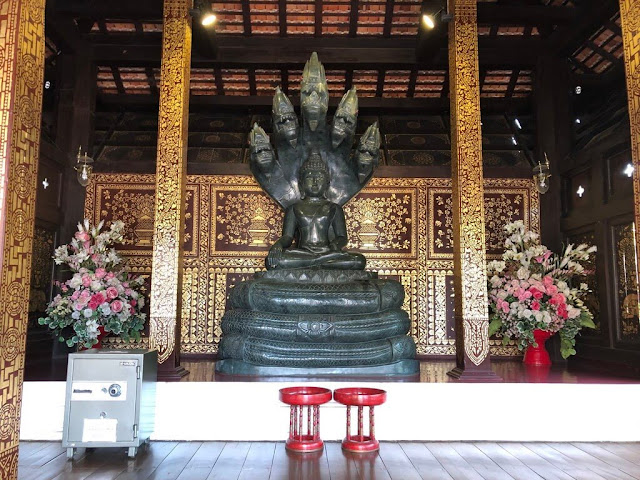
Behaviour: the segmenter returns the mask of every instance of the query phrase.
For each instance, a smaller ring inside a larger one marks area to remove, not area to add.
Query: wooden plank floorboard
[[[606,479],[619,480],[634,480],[634,477],[631,476],[595,457],[579,449],[573,445],[568,443],[557,443],[546,443],[552,448],[558,451],[570,459],[574,463],[599,475]]]
[[[624,458],[609,451],[597,444],[585,443],[579,442],[581,443],[573,443],[574,446],[588,454],[597,458],[611,466],[635,478],[640,478],[640,466],[634,463],[629,461]]]
[[[504,470],[495,462],[488,457],[480,450],[472,444],[463,442],[454,442],[450,444],[456,452],[481,476],[486,479],[497,480],[512,480],[513,477]]]
[[[325,442],[326,457],[327,457],[331,480],[347,480],[360,479],[357,466],[352,456],[345,456],[342,451],[341,447],[341,443],[337,442]]]
[[[426,446],[434,456],[448,472],[454,480],[481,480],[484,478],[476,472],[455,450],[449,443],[427,443]]]
[[[137,477],[140,479],[144,478],[150,480],[175,480],[181,473],[203,443],[199,442],[180,442],[147,477]]]
[[[250,442],[227,442],[219,456],[211,472],[206,480],[229,480],[238,479],[250,447]]]
[[[519,443],[499,443],[498,445],[517,458],[539,475],[546,480],[575,480],[573,477],[543,458],[538,455],[524,445]]]
[[[610,452],[615,454],[637,465],[640,465],[640,443],[615,443],[605,442],[603,443],[598,443],[598,445]]]
[[[253,442],[250,447],[239,476],[239,480],[269,480],[270,472],[272,467],[275,448],[275,443],[271,442]]]
[[[603,480],[603,476],[585,467],[583,464],[574,462],[571,459],[544,443],[538,442],[533,443],[526,443],[525,446],[539,456],[566,473],[576,480]]]
[[[422,479],[439,480],[453,480],[450,474],[444,469],[440,463],[427,448],[423,443],[415,442],[409,442],[405,443],[400,443],[401,447]]]
[[[398,443],[386,442],[382,442],[378,455],[392,480],[421,480],[421,477],[404,451]]]
[[[115,480],[131,480],[146,479],[165,459],[177,446],[178,442],[152,442],[139,450],[135,459],[131,461],[127,461],[127,468]]]
[[[225,442],[204,442],[190,460],[178,477],[177,480],[206,480],[211,472],[225,445]]]
[[[517,458],[495,443],[485,442],[475,442],[472,444],[490,458],[515,480],[540,480],[543,478],[522,462]]]
[[[326,442],[324,451],[303,455],[287,452],[283,442],[154,442],[140,449],[135,459],[128,459],[125,448],[96,448],[77,453],[73,461],[67,460],[65,451],[58,442],[35,442],[22,444],[18,480],[327,480],[509,480],[617,480],[640,479],[640,443],[572,443],[414,442],[382,442],[380,452],[357,454],[342,451],[340,442]]]

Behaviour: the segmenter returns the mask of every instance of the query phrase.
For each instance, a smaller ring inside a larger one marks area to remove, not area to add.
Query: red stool
[[[346,437],[342,443],[342,449],[353,452],[369,452],[379,450],[379,443],[375,437],[374,406],[383,404],[386,400],[386,391],[380,389],[368,388],[342,388],[334,390],[334,398],[337,402],[347,406],[346,427]],[[358,431],[357,435],[351,435],[351,406],[358,406]],[[363,410],[364,406],[369,406],[369,436],[363,434]]]
[[[322,450],[323,446],[323,442],[320,438],[320,424],[319,405],[329,402],[332,397],[331,390],[319,387],[303,387],[301,386],[284,388],[280,390],[280,399],[282,402],[290,405],[290,424],[289,437],[286,443],[286,448],[291,451],[301,453]],[[306,407],[306,433],[303,433],[304,427],[304,407]]]

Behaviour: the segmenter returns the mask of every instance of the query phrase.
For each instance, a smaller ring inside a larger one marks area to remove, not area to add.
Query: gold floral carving
[[[164,4],[161,79],[159,110],[156,179],[156,199],[155,203],[150,310],[150,347],[158,350],[158,363],[164,363],[175,350],[176,330],[180,328],[180,289],[182,277],[183,233],[185,198],[187,140],[191,44],[191,22],[189,12],[191,2],[184,0],[165,0]]]
[[[0,478],[10,480],[17,478],[19,430],[30,286],[37,171],[39,154],[40,120],[44,66],[44,0],[9,0],[0,3],[0,243]]]
[[[449,25],[449,55],[451,95],[452,156],[452,196],[454,247],[454,274],[456,285],[456,325],[463,330],[456,333],[463,338],[464,352],[457,352],[459,365],[465,356],[476,365],[481,365],[489,353],[488,320],[488,301],[486,280],[485,227],[482,158],[482,151],[478,57],[477,14],[476,0],[452,0],[453,10],[453,20]]]
[[[632,160],[635,167],[633,176],[634,196],[634,219],[636,228],[640,228],[640,99],[640,0],[619,0],[623,48],[625,64],[630,131]],[[640,245],[635,243],[636,257],[640,258]]]
[[[258,185],[248,176],[196,176],[187,176],[187,192],[194,191],[193,200],[197,205],[198,218],[193,218],[193,224],[198,226],[190,254],[184,257],[182,296],[182,335],[180,347],[182,353],[215,354],[221,333],[220,322],[225,310],[229,289],[238,281],[264,268],[264,257],[267,246],[252,245],[248,237],[234,234],[240,243],[236,244],[227,237],[226,231],[241,232],[238,223],[250,229],[259,207],[269,228],[279,232],[282,216],[281,210],[261,194]],[[378,223],[395,215],[399,220],[397,226],[406,226],[411,245],[404,250],[385,242],[378,242],[375,249],[358,247],[367,257],[367,269],[378,271],[380,276],[397,279],[405,288],[405,306],[411,318],[411,333],[416,340],[419,355],[455,355],[453,324],[453,255],[431,256],[430,206],[436,195],[451,195],[451,180],[439,178],[374,178],[365,189],[346,206],[350,235],[358,235],[358,227],[371,217],[380,233],[385,231]],[[104,195],[105,190],[123,191],[122,199],[130,192],[146,192],[154,187],[154,175],[104,174],[96,173],[87,188],[86,215],[98,222],[102,218],[118,218],[112,213],[122,209]],[[523,197],[522,218],[530,229],[539,230],[538,196],[530,179],[485,179],[485,202],[504,195],[508,198]],[[125,256],[131,269],[139,274],[151,273],[151,259],[146,248],[127,247]],[[517,349],[512,345],[503,346],[500,341],[490,340],[490,352],[495,355],[517,355]],[[229,205],[228,199],[234,199],[234,207],[228,210],[217,208]],[[108,346],[123,348],[117,340],[109,340]],[[137,220],[130,217],[127,231],[131,231]],[[396,202],[385,209],[384,202],[394,198]],[[368,217],[372,203],[377,214]]]
[[[614,227],[617,260],[616,264],[617,274],[617,283],[619,314],[618,320],[619,324],[619,339],[625,341],[640,342],[640,312],[638,308],[638,276],[636,250],[636,233],[633,222],[628,224],[618,225]]]

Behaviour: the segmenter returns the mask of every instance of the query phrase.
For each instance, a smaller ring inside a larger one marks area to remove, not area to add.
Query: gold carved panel
[[[367,268],[378,272],[381,277],[397,279],[405,288],[405,308],[411,317],[411,333],[417,341],[418,353],[422,355],[455,355],[453,328],[453,253],[447,250],[441,255],[432,255],[433,247],[430,208],[436,195],[451,195],[450,180],[427,178],[374,178],[365,189],[344,207],[351,242],[349,247],[367,255]],[[220,323],[224,313],[229,288],[264,268],[264,258],[269,247],[279,236],[282,222],[282,212],[260,189],[251,177],[242,175],[232,176],[187,176],[187,192],[192,192],[193,207],[186,206],[195,216],[186,222],[194,229],[192,252],[184,258],[181,353],[215,354],[221,335]],[[501,221],[523,219],[531,229],[539,230],[538,195],[529,179],[486,179],[485,184],[485,198],[501,214],[495,215],[494,229],[486,237],[497,239],[501,234]],[[129,192],[147,196],[153,191],[154,175],[95,174],[87,190],[85,214],[96,222],[102,218],[119,218],[115,213],[124,210],[105,195],[105,191],[122,191],[120,198],[128,198]],[[145,274],[152,272],[148,249],[127,247],[123,252],[133,270]],[[514,355],[518,352],[514,346],[503,347],[500,342],[492,340],[490,344],[491,353],[499,355]],[[129,215],[126,220],[128,233],[138,220]]]

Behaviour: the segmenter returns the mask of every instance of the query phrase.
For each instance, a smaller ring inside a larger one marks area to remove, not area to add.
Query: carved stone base
[[[216,362],[215,370],[217,374],[253,376],[282,377],[388,377],[406,376],[411,378],[419,375],[419,362],[415,360],[402,360],[391,364],[359,367],[302,368],[265,366],[251,364],[235,359],[227,359]]]

